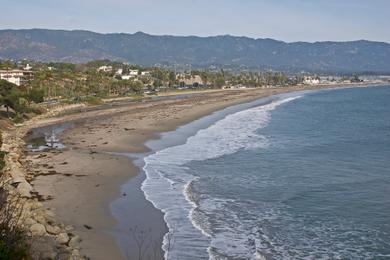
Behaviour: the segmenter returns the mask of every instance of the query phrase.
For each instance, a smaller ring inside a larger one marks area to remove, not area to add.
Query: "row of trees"
[[[30,63],[34,71],[34,77],[26,86],[25,91],[21,94],[15,89],[8,94],[6,99],[3,98],[3,104],[8,104],[7,108],[18,109],[16,98],[22,104],[24,100],[38,102],[42,100],[42,96],[46,99],[57,99],[78,100],[83,97],[88,96],[101,97],[131,95],[132,94],[142,94],[144,89],[152,90],[155,89],[172,89],[180,86],[180,80],[178,80],[176,72],[166,68],[156,67],[142,67],[135,65],[124,64],[120,62],[94,61],[82,64],[60,63],[52,63],[34,62]],[[253,87],[270,86],[268,85],[281,86],[298,84],[302,82],[302,78],[297,77],[291,78],[280,72],[249,72],[234,73],[229,71],[219,70],[195,70],[181,73],[190,78],[198,75],[202,80],[200,87],[209,88],[219,88],[227,86],[243,85]],[[123,80],[118,76],[114,76],[117,69],[122,69],[124,74],[131,69],[136,69],[140,71],[149,71],[148,75],[139,76],[129,80]],[[0,62],[0,68],[13,68],[25,66],[28,62],[23,62],[23,64],[18,64],[8,61]],[[102,72],[97,69],[103,65],[112,67],[112,71]]]
[[[227,72],[222,70],[219,72],[213,73],[206,71],[196,71],[191,73],[194,75],[199,75],[202,79],[205,85],[211,84],[212,86],[219,87],[226,85],[234,86],[235,85],[243,85],[251,87],[257,87],[273,85],[274,86],[280,86],[298,84],[300,80],[296,78],[292,79],[288,77],[284,74],[280,72],[242,72],[239,74],[235,74]]]

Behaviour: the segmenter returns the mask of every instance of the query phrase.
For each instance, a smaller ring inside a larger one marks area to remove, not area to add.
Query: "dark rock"
[[[86,229],[91,230],[92,228],[92,227],[88,225],[85,224],[83,225]]]

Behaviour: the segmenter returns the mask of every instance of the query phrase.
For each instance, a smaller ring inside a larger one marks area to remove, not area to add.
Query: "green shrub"
[[[24,120],[23,115],[19,113],[15,113],[17,114],[12,118],[13,123],[18,124],[18,123],[22,123]]]
[[[25,240],[25,234],[19,227],[23,207],[18,198],[10,201],[8,192],[0,186],[0,260],[4,260],[13,259],[17,260],[26,259],[28,251],[27,244]],[[0,176],[2,176],[3,170],[5,163],[4,158],[7,153],[3,151],[0,151]],[[0,130],[0,147],[2,144],[2,134]]]
[[[26,96],[27,100],[31,101],[35,103],[42,103],[44,100],[44,90],[42,89],[38,89],[34,88],[30,90]]]
[[[9,200],[9,195],[7,191],[0,187],[0,260],[13,259],[17,260],[26,259],[28,254],[28,247],[25,239],[25,235],[23,231],[19,228],[20,221],[22,213],[22,207],[20,202],[18,199],[14,200]]]

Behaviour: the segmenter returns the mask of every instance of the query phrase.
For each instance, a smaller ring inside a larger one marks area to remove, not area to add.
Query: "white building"
[[[33,67],[28,64],[26,64],[26,66],[22,69],[25,70],[30,71],[32,68]]]
[[[33,72],[32,71],[22,70],[0,70],[0,78],[16,85],[19,86],[23,84],[28,80],[32,78],[33,74]]]
[[[150,74],[150,72],[148,71],[143,71],[142,73],[141,71],[141,76],[149,76]]]
[[[111,67],[113,66],[102,66],[98,68],[97,71],[99,72],[103,71],[104,72],[111,72],[113,68]]]
[[[130,75],[122,75],[121,78],[123,80],[128,80],[133,78],[136,76]]]
[[[115,74],[118,75],[122,75],[123,73],[123,69],[118,69]]]
[[[139,72],[138,70],[129,70],[129,75],[134,76],[138,76]]]
[[[303,83],[306,84],[312,85],[319,84],[320,84],[320,79],[319,77],[315,77],[307,76],[308,77],[304,77]]]

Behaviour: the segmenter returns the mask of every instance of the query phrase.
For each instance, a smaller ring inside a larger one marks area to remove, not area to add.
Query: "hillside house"
[[[137,76],[138,76],[139,72],[139,70],[129,70],[129,75],[134,77]]]
[[[102,66],[98,68],[97,71],[100,72],[111,72],[113,70],[112,66]]]
[[[133,75],[122,75],[121,78],[123,80],[128,80],[136,77]]]
[[[121,69],[118,69],[115,73],[115,75],[122,75],[123,73],[123,69],[119,68]]]
[[[18,86],[20,86],[24,84],[29,80],[33,78],[33,72],[28,70],[0,70],[0,79],[2,79],[14,84]]]
[[[26,64],[26,65],[23,69],[23,70],[30,71],[31,71],[32,68],[33,67],[28,64]]]

